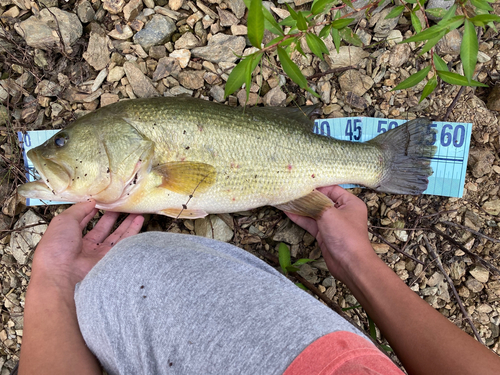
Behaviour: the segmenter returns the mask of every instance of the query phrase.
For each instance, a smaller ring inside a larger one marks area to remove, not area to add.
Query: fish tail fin
[[[422,193],[426,190],[428,183],[428,178],[433,172],[430,166],[430,160],[434,155],[437,148],[432,145],[433,133],[436,131],[430,127],[431,122],[427,119],[421,118],[410,121],[384,133],[368,142],[374,144],[383,150],[385,155],[386,165],[384,174],[378,185],[373,187],[376,191],[398,194],[418,195]]]

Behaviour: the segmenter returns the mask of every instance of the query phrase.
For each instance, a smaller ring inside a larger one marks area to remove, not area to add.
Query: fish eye
[[[67,137],[65,136],[60,136],[54,139],[54,141],[55,145],[58,147],[62,147],[66,144],[67,140]]]

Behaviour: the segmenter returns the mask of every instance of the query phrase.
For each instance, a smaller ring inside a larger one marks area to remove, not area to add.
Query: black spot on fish
[[[184,136],[186,134],[186,130],[184,130],[183,132]]]
[[[83,175],[86,177],[87,175],[88,174]]]
[[[189,194],[189,199],[192,199],[193,197],[192,193],[190,196]]]
[[[141,284],[140,289],[144,289],[144,285],[142,285]]]
[[[134,179],[132,183],[135,184],[136,184],[138,176],[138,173],[136,173],[134,177]]]
[[[182,204],[183,209],[187,209],[187,205],[186,204]]]
[[[144,299],[148,297],[144,295],[143,297]]]
[[[80,162],[81,163],[82,163],[81,159]]]
[[[107,171],[106,173],[110,173],[110,170],[108,166]]]
[[[187,150],[189,150],[191,148],[188,146],[184,148]]]
[[[49,183],[49,179],[47,179],[46,182]]]

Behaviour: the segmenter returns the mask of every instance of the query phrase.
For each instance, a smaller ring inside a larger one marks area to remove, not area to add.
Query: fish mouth
[[[67,189],[70,184],[71,179],[71,175],[68,170],[64,165],[55,162],[49,158],[43,156],[35,149],[33,149],[28,152],[27,156],[32,162],[35,168],[38,172],[40,176],[40,180],[35,181],[39,185],[31,185],[34,187],[36,186],[35,191],[42,192],[40,184],[45,184],[48,190],[54,195],[58,195]]]

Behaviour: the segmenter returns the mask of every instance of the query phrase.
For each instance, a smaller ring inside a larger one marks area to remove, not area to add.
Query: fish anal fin
[[[199,162],[183,161],[181,162],[171,162],[159,165],[153,168],[153,172],[157,173],[163,177],[160,187],[165,188],[174,192],[185,195],[193,195],[196,193],[202,193],[215,183],[217,173],[215,167],[209,164]]]
[[[179,208],[168,208],[170,209],[165,209],[158,211],[158,214],[160,214],[175,218],[186,219],[193,219],[202,218],[208,215],[206,211],[198,209],[198,210],[185,209]]]
[[[325,210],[330,207],[334,206],[333,202],[323,194],[315,190],[309,194],[305,196],[283,204],[275,205],[275,207],[283,211],[305,216],[311,217],[317,220]]]

